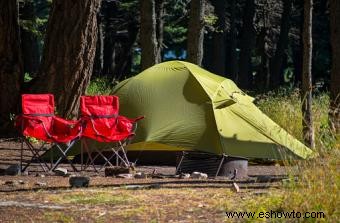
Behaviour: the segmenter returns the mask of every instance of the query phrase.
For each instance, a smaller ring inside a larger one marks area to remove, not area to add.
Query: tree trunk
[[[52,6],[48,24],[43,56],[38,78],[34,82],[32,91],[42,93],[53,93],[56,99],[56,104],[59,115],[66,117],[74,116],[78,113],[79,101],[80,96],[84,94],[88,85],[92,73],[97,37],[97,21],[96,17],[100,4],[100,0],[84,0],[80,1],[54,0]]]
[[[246,0],[243,19],[243,24],[241,32],[240,45],[241,49],[240,50],[239,71],[239,75],[238,82],[239,86],[244,89],[250,89],[252,80],[252,65],[251,61],[252,51],[254,47],[255,43],[255,32],[253,24],[255,13],[255,0]]]
[[[157,47],[156,32],[156,25],[155,4],[155,0],[141,0],[140,11],[140,35],[141,57],[141,69],[144,70],[158,63],[157,51],[158,45]]]
[[[332,56],[332,64],[330,90],[331,95],[330,96],[330,109],[329,114],[331,126],[334,131],[338,134],[340,133],[340,41],[339,43],[340,37],[340,4],[339,0],[330,0],[330,11],[331,19],[330,17],[331,27],[331,34]]]
[[[164,35],[163,36],[164,30],[164,26],[165,4],[165,0],[155,0],[156,18],[156,30],[157,48],[157,59],[158,63],[162,61],[162,55]]]
[[[231,0],[230,5],[230,51],[230,74],[232,78],[235,82],[238,82],[238,64],[237,45],[237,37],[236,18],[236,0]]]
[[[204,16],[205,0],[191,0],[190,7],[189,21],[188,28],[187,46],[188,56],[187,60],[190,62],[198,65],[201,66],[203,57],[203,51],[204,29]]]
[[[102,15],[99,13],[98,12],[97,17],[97,39],[95,55],[93,72],[93,76],[97,77],[102,76],[103,72],[104,59],[104,39],[103,28]]]
[[[24,73],[29,73],[32,77],[36,76],[37,73],[39,68],[40,58],[39,45],[37,36],[31,31],[21,27],[20,30],[21,44],[23,64]],[[27,21],[33,21],[36,19],[35,10],[35,5],[33,1],[25,1],[20,6],[20,20]]]
[[[217,74],[224,76],[226,75],[225,67],[226,63],[226,57],[225,40],[226,42],[225,36],[226,24],[225,19],[226,21],[226,15],[225,11],[226,7],[226,1],[214,0],[212,2],[212,3],[214,7],[215,14],[217,17],[217,21],[213,35],[213,47],[212,51],[213,56],[213,60],[211,61],[212,65],[212,71]]]
[[[311,148],[315,148],[314,135],[313,121],[312,108],[312,70],[311,72],[312,64],[312,18],[313,0],[305,0],[304,5],[304,15],[303,38],[303,57],[302,80],[302,108],[303,120],[302,120],[304,140],[307,145]]]
[[[138,22],[131,18],[127,28],[128,30],[127,36],[120,42],[122,42],[121,51],[119,55],[116,59],[115,75],[115,79],[117,80],[121,80],[127,77],[131,72],[132,58],[133,50],[133,46],[136,41],[137,37],[139,31]]]
[[[19,33],[18,18],[18,6],[16,0],[8,0],[4,1],[0,1],[0,86],[0,135],[7,135],[13,132],[13,124],[11,124],[10,115],[13,114],[17,114],[17,110],[19,101],[20,90],[20,86],[22,78],[22,64]]]
[[[268,88],[270,75],[269,70],[269,56],[267,53],[268,49],[267,42],[267,34],[268,30],[266,26],[265,26],[261,29],[260,33],[257,38],[257,46],[258,54],[261,58],[261,62],[258,69],[257,73],[255,77],[255,81],[256,89],[260,91],[262,91]]]
[[[292,0],[283,0],[283,10],[281,18],[281,22],[279,38],[276,48],[275,54],[273,58],[272,59],[270,68],[271,86],[273,88],[275,88],[282,84],[284,79],[283,76],[283,61],[286,56],[287,56],[285,51],[286,51],[288,44],[288,37],[290,26],[290,21],[292,6]]]
[[[117,1],[103,1],[102,7],[103,15],[103,23],[104,35],[103,40],[104,44],[103,55],[103,75],[107,76],[108,77],[113,78],[115,74],[114,72],[115,66],[116,68],[115,62],[116,54],[115,50],[116,34],[116,30],[114,26],[112,24],[114,19],[114,15],[118,13],[117,5]]]

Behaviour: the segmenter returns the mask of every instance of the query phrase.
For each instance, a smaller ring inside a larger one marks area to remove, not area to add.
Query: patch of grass
[[[43,218],[45,222],[56,222],[71,223],[76,222],[76,219],[68,214],[64,212],[60,211],[54,212],[56,211],[50,212],[48,211],[44,213],[44,217]]]
[[[328,121],[329,95],[326,93],[319,93],[313,97],[313,113],[316,149],[321,156],[314,159],[296,162],[299,172],[299,179],[296,183],[292,180],[288,185],[284,192],[283,202],[277,207],[283,210],[291,210],[298,211],[302,213],[309,212],[317,212],[321,211],[325,213],[326,219],[318,219],[312,218],[302,220],[305,222],[337,222],[340,215],[339,210],[340,205],[339,198],[339,191],[340,181],[339,166],[340,162],[339,137],[330,131]],[[281,92],[267,94],[258,96],[257,103],[261,110],[298,139],[302,141],[302,118],[300,94],[298,90],[290,91],[286,91],[282,90]]]
[[[292,185],[287,189],[285,199],[284,208],[290,207],[297,211],[304,213],[313,211],[315,212],[322,211],[326,214],[325,222],[338,222],[340,214],[339,210],[340,204],[339,199],[340,175],[339,171],[340,161],[340,151],[338,145],[332,150],[322,154],[322,157],[312,160],[301,162],[299,164],[301,174],[298,182]],[[309,219],[309,222],[316,222],[315,219]]]
[[[59,203],[82,204],[91,205],[121,205],[129,203],[134,198],[127,194],[114,194],[108,191],[89,192],[87,191],[79,191],[70,194],[66,194],[55,196],[51,196],[50,198],[55,201]]]

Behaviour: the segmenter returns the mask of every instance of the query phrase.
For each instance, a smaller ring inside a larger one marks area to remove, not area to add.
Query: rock
[[[127,167],[121,167],[117,166],[119,167],[106,167],[104,173],[105,171],[105,175],[106,177],[109,176],[115,176],[121,174],[127,174],[131,173],[131,168]]]
[[[133,178],[133,174],[119,174],[115,177],[119,178],[132,179]]]
[[[190,174],[188,173],[183,173],[179,175],[179,178],[182,179],[189,179],[190,178]]]
[[[240,192],[240,189],[237,183],[234,182],[232,185],[232,190],[237,193]]]
[[[146,186],[144,185],[128,185],[124,187],[125,189],[130,190],[144,189]]]
[[[45,182],[36,182],[35,185],[38,186],[43,187],[47,186],[47,183]]]
[[[73,176],[69,178],[69,183],[71,187],[87,187],[89,186],[90,178],[91,177],[81,176]]]
[[[56,168],[54,171],[54,173],[58,176],[66,176],[68,172],[69,171],[65,168]]]
[[[22,185],[25,184],[26,184],[26,182],[22,180],[18,180],[18,183]]]
[[[254,191],[254,193],[253,194],[257,196],[265,195],[269,193],[266,191]]]
[[[157,189],[161,188],[161,185],[159,184],[152,184],[148,185],[128,185],[124,187],[125,189],[130,190],[145,189]]]
[[[12,164],[14,165],[10,165],[5,171],[5,174],[8,175],[13,175],[11,176],[19,175],[21,173],[20,166],[21,165],[16,164]]]
[[[194,172],[191,174],[191,178],[194,179],[207,179],[208,177],[208,175],[204,173],[198,172]]]
[[[139,179],[143,179],[147,178],[147,175],[145,173],[141,172],[137,172],[134,176],[134,178]]]

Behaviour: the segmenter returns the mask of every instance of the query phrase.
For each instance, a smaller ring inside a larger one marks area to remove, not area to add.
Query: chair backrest
[[[22,94],[22,115],[16,121],[16,125],[24,136],[28,136],[36,138],[42,140],[47,141],[51,141],[50,138],[49,132],[51,132],[52,126],[52,121],[54,117],[54,96],[51,94]]]
[[[24,115],[45,116],[53,116],[54,114],[54,96],[51,94],[23,94],[22,97],[22,112]]]
[[[80,109],[82,117],[83,116],[110,118],[111,116],[113,117],[117,117],[119,112],[119,98],[116,96],[81,96]]]

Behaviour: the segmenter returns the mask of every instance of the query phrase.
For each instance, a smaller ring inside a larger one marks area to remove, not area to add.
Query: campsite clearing
[[[90,187],[82,189],[70,189],[67,177],[43,175],[43,173],[35,175],[33,173],[28,176],[0,176],[0,222],[61,222],[120,222],[215,222],[228,221],[225,211],[254,211],[275,209],[282,201],[284,194],[284,188],[280,176],[286,173],[285,168],[280,166],[250,166],[249,175],[273,176],[274,182],[237,181],[240,188],[240,193],[233,192],[232,185],[233,181],[223,178],[203,180],[169,178],[127,179],[121,179],[109,177],[97,176],[93,173],[86,173],[91,175]],[[1,159],[0,167],[3,171],[8,165],[19,162],[20,145],[17,141],[1,141],[0,146]],[[175,167],[138,167],[142,171],[151,172],[156,168],[158,173],[173,174]]]
[[[237,193],[232,192],[225,184],[218,187],[202,183],[186,184],[184,183],[174,188],[142,189],[136,189],[132,190],[124,187],[115,187],[68,190],[43,190],[35,192],[13,192],[2,195],[0,207],[1,222],[13,222],[14,219],[18,222],[138,222],[220,222],[228,220],[225,213],[227,211],[247,210],[252,211],[267,210],[280,204],[282,200],[282,191],[275,189],[264,190],[244,189],[243,192]]]

